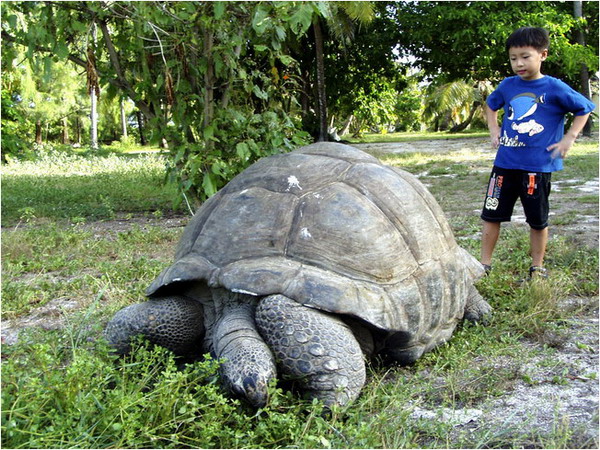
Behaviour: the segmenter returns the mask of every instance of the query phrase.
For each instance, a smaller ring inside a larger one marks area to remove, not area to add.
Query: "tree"
[[[62,142],[68,141],[68,119],[71,115],[78,114],[83,107],[77,88],[79,76],[70,65],[50,60],[34,60],[24,61],[14,69],[14,74],[20,78],[19,90],[12,93],[18,97],[18,101],[15,106],[21,109],[24,116],[35,128],[34,137],[36,144],[41,144],[47,140],[43,134],[44,130],[53,129],[58,126]]]
[[[511,72],[504,46],[506,39],[519,26],[543,26],[551,32],[551,52],[544,66],[545,73],[565,79],[571,83],[578,83],[580,64],[585,63],[591,72],[598,71],[598,2],[584,2],[584,9],[589,20],[588,29],[591,34],[588,46],[584,47],[574,43],[572,35],[578,23],[573,16],[570,2],[537,1],[509,2],[458,2],[430,1],[426,2],[396,2],[393,11],[400,34],[399,43],[401,51],[414,56],[414,65],[420,67],[431,79],[441,74],[448,80],[463,79],[498,81]]]
[[[311,127],[310,122],[311,114],[309,110],[310,103],[314,104],[318,121],[315,134],[318,141],[328,140],[328,122],[327,103],[328,105],[326,66],[331,61],[327,60],[325,48],[328,40],[344,45],[352,40],[355,30],[355,24],[364,25],[370,22],[374,17],[373,2],[336,2],[318,1],[316,2],[306,2],[302,10],[304,15],[310,17],[312,33],[312,42],[308,37],[302,40],[301,44],[296,46],[296,56],[302,67],[302,82],[304,98],[303,107],[305,126]],[[312,76],[315,82],[310,82]],[[310,88],[314,83],[314,90]]]
[[[481,110],[487,96],[494,90],[490,82],[479,82],[475,83],[462,80],[457,80],[452,82],[446,83],[436,86],[434,85],[430,86],[430,92],[426,97],[424,115],[427,119],[432,120],[436,131],[449,129],[450,132],[455,133],[465,130],[472,122],[477,112]]]
[[[29,124],[22,109],[18,105],[18,94],[14,94],[18,89],[18,81],[14,75],[3,71],[1,97],[1,109],[2,113],[1,117],[2,139],[2,161],[5,162],[10,156],[21,156],[25,155],[27,151],[27,147],[24,143],[24,139],[30,132]]]
[[[184,193],[191,192],[193,200],[211,195],[231,177],[259,157],[307,142],[295,125],[293,118],[282,106],[297,88],[294,76],[279,77],[281,69],[293,76],[296,69],[295,61],[282,50],[288,35],[301,35],[307,32],[311,17],[303,13],[303,4],[284,2],[247,3],[241,2],[72,2],[55,3],[23,2],[11,3],[8,19],[16,25],[2,31],[4,41],[25,45],[30,57],[35,53],[68,60],[98,75],[98,86],[110,84],[133,101],[148,123],[145,129],[155,142],[168,140],[171,159],[169,166],[170,179],[178,183]],[[85,46],[93,26],[98,27],[98,36],[92,59]],[[27,17],[30,27],[19,26],[19,17]]]
[[[342,131],[352,118],[352,129],[355,134],[367,129],[386,129],[393,125],[411,129],[415,127],[415,118],[412,107],[410,113],[405,108],[410,105],[415,108],[417,115],[420,108],[420,102],[411,98],[415,81],[408,74],[406,65],[398,62],[398,56],[394,51],[399,38],[397,26],[389,2],[373,2],[373,20],[367,23],[360,22],[352,28],[353,32],[348,39],[329,39],[325,42],[327,91],[327,102],[330,114],[338,120],[333,126]],[[406,122],[397,115],[402,109]]]

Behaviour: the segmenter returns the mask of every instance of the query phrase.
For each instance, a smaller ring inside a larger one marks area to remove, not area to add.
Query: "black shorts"
[[[490,222],[501,222],[510,221],[516,201],[520,197],[527,223],[534,229],[541,230],[548,226],[549,203],[549,196],[551,188],[551,173],[537,173],[513,169],[505,169],[494,166],[490,178],[481,216],[483,220]]]

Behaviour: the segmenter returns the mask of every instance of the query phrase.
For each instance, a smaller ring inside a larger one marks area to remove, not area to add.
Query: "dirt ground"
[[[557,432],[567,427],[577,432],[570,440],[588,448],[598,448],[598,404],[599,388],[597,376],[599,343],[598,336],[598,298],[564,298],[564,307],[584,311],[568,322],[572,333],[561,337],[555,348],[552,365],[542,359],[530,361],[525,365],[514,368],[524,375],[506,394],[483,402],[475,408],[460,410],[440,410],[430,411],[415,405],[414,419],[444,421],[452,424],[457,434],[470,433],[474,430],[489,430],[489,434],[524,435],[535,437]],[[20,329],[33,326],[48,329],[60,328],[64,322],[64,315],[78,309],[78,305],[65,303],[57,300],[49,303],[26,316],[9,322],[2,322],[2,344],[16,343]],[[378,154],[383,153],[449,151],[473,150],[487,153],[491,152],[487,139],[471,138],[456,140],[385,144],[360,144],[355,147]],[[119,233],[130,229],[133,225],[148,226],[183,227],[189,218],[183,216],[166,218],[138,217],[91,223],[86,224],[98,236],[115,236]],[[561,226],[559,231],[592,248],[598,248],[598,213],[582,217],[574,223]],[[576,187],[576,195],[598,195],[598,178],[585,183],[569,180],[553,184],[553,195],[557,201],[553,207],[559,212],[573,202],[573,191],[561,198],[561,186]],[[516,362],[499,359],[495,361],[486,361],[486,365],[493,364],[503,368]],[[523,218],[516,217],[513,226],[525,226]],[[527,342],[532,347],[543,345],[536,342]]]

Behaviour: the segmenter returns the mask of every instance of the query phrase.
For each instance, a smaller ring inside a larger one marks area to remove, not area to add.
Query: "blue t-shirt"
[[[505,112],[502,124],[499,149],[494,164],[499,167],[507,169],[517,169],[535,172],[552,172],[563,169],[563,158],[553,158],[547,148],[561,140],[564,134],[565,114],[583,115],[592,111],[596,105],[563,82],[550,76],[544,76],[538,80],[525,81],[516,75],[502,81],[497,88],[487,99],[488,106],[495,111],[503,107]]]

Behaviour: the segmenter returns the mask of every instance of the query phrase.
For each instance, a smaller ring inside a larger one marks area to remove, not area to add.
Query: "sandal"
[[[531,266],[529,269],[529,279],[539,278],[546,279],[548,278],[547,270],[543,267],[539,266]]]

